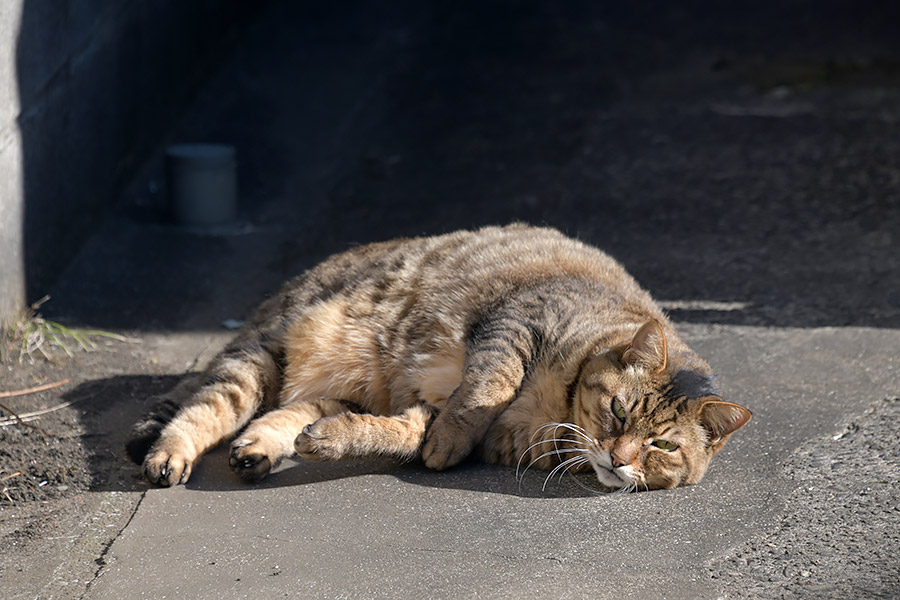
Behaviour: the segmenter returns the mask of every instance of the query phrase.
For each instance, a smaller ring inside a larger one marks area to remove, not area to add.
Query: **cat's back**
[[[564,235],[555,229],[517,225],[502,227],[487,227],[474,231],[465,231],[423,239],[420,268],[425,285],[439,289],[461,284],[480,285],[488,282],[492,289],[502,289],[548,278],[577,277],[614,285],[628,277],[620,265],[603,252]]]
[[[312,283],[319,300],[334,294],[373,293],[376,301],[392,293],[441,296],[446,300],[456,299],[464,301],[507,294],[513,288],[552,278],[578,278],[627,292],[634,284],[632,279],[615,260],[595,248],[568,237],[556,230],[516,224],[503,227],[486,227],[472,231],[460,231],[437,236],[402,239],[362,246],[332,257],[313,270],[304,284]]]
[[[338,304],[353,317],[375,319],[387,327],[404,320],[407,331],[411,320],[423,327],[441,323],[450,334],[471,323],[471,318],[484,308],[527,288],[555,280],[575,279],[651,310],[653,300],[615,260],[596,248],[566,236],[554,229],[515,224],[502,227],[491,226],[472,231],[466,230],[435,236],[397,239],[360,246],[333,256],[285,286],[277,299],[271,301],[260,316],[264,319],[296,320],[322,303]]]

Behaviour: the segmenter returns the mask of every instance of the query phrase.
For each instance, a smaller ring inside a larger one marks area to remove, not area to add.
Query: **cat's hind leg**
[[[434,416],[434,408],[424,404],[415,404],[396,415],[384,416],[346,412],[321,419],[304,427],[294,442],[294,448],[301,457],[313,460],[335,460],[373,456],[390,456],[402,458],[411,458],[419,452],[428,426]]]
[[[247,423],[262,403],[273,404],[280,388],[280,371],[276,361],[270,351],[258,345],[240,344],[227,349],[213,361],[206,373],[206,381],[161,429],[158,439],[152,444],[143,461],[143,473],[148,480],[161,486],[170,486],[187,481],[196,463],[206,451],[232,435]]]
[[[295,400],[267,413],[252,421],[244,432],[232,442],[229,461],[231,467],[237,475],[246,481],[253,482],[260,480],[279,464],[283,458],[294,454],[294,441],[298,433],[307,426],[319,420],[348,411],[348,407],[339,401],[321,398],[305,400]]]

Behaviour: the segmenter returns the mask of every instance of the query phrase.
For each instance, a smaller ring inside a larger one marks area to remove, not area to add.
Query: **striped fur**
[[[602,485],[618,488],[658,488],[698,482],[729,435],[751,418],[748,410],[721,400],[710,367],[684,344],[656,304],[614,260],[596,249],[551,230],[517,225],[365,245],[334,256],[287,284],[280,293],[263,304],[230,345],[214,359],[187,401],[173,414],[171,402],[135,426],[134,455],[158,434],[142,463],[146,478],[162,486],[185,482],[199,458],[214,445],[234,436],[229,464],[248,482],[262,478],[284,457],[295,453],[310,460],[332,460],[381,454],[408,458],[420,454],[429,467],[443,470],[476,451],[486,461],[514,465],[522,459],[541,468],[593,469]]]

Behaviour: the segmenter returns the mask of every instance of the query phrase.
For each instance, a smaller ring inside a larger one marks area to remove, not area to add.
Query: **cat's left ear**
[[[738,430],[749,422],[752,417],[751,412],[743,406],[718,399],[712,399],[702,404],[700,411],[700,419],[702,424],[710,433],[710,443],[715,443]]]
[[[665,334],[662,327],[658,321],[652,320],[644,324],[635,335],[630,345],[622,356],[622,363],[626,366],[637,366],[645,368],[652,373],[658,373],[665,369],[667,361],[667,346]]]

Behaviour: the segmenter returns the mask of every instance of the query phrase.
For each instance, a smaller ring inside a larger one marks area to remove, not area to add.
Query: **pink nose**
[[[613,467],[616,468],[627,465],[630,461],[621,455],[618,451],[611,452],[611,459]]]

